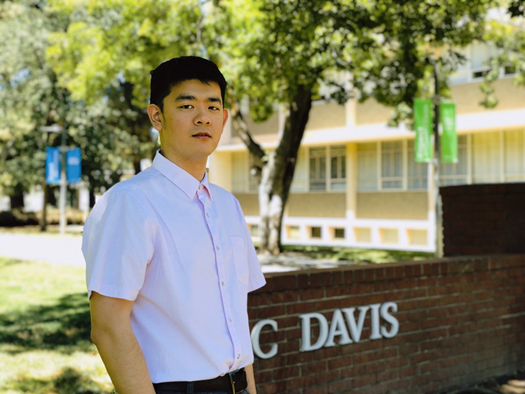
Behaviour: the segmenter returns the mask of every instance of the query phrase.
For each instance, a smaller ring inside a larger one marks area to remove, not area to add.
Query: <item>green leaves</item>
[[[37,184],[42,184],[45,170],[45,145],[57,146],[60,142],[58,135],[41,132],[42,126],[59,122],[68,127],[68,145],[82,148],[84,180],[89,180],[92,191],[99,191],[112,185],[119,178],[122,169],[132,169],[136,157],[149,157],[154,146],[149,135],[149,122],[143,108],[139,110],[131,104],[133,86],[116,80],[115,86],[104,86],[102,98],[94,96],[81,99],[80,90],[87,94],[93,90],[94,82],[105,78],[105,69],[97,68],[87,69],[84,76],[88,80],[76,79],[64,72],[59,78],[47,60],[55,53],[67,53],[58,71],[73,68],[84,55],[99,56],[95,62],[111,64],[112,60],[100,51],[93,54],[90,50],[96,40],[100,40],[101,34],[84,22],[78,22],[72,27],[67,25],[71,20],[80,16],[80,11],[63,13],[40,4],[37,8],[32,2],[19,1],[15,3],[4,2],[1,6],[3,11],[0,21],[0,32],[5,39],[0,44],[0,174],[0,194],[11,194],[20,184],[27,190]],[[64,40],[55,51],[49,49],[48,39],[55,38],[70,28],[74,32],[79,42]],[[65,85],[80,86],[73,96]],[[79,2],[67,2],[67,6],[76,7]],[[46,56],[48,49],[52,55]]]
[[[47,50],[48,60],[60,76],[60,84],[68,88],[73,94],[74,99],[91,102],[104,96],[108,87],[116,87],[123,80],[134,85],[132,104],[141,107],[146,107],[148,97],[146,88],[149,84],[149,72],[163,61],[176,56],[187,55],[198,51],[201,44],[202,12],[196,1],[182,0],[175,2],[166,0],[156,1],[145,1],[122,0],[109,2],[94,0],[77,1],[73,3],[68,0],[52,0],[50,9],[60,14],[71,14],[71,23],[65,32],[56,32],[50,36],[51,47]]]
[[[299,92],[312,92],[312,99],[334,99],[342,104],[352,95],[363,101],[371,97],[395,110],[391,123],[410,122],[413,97],[431,98],[434,93],[432,62],[437,63],[441,96],[448,96],[447,78],[465,60],[458,51],[476,40],[493,42],[501,51],[492,61],[482,88],[487,96],[484,105],[491,106],[497,103],[490,86],[502,66],[515,73],[515,83],[525,85],[525,32],[517,23],[488,18],[488,11],[504,2],[493,0],[407,0],[403,1],[381,0],[219,0],[209,1],[187,0],[50,0],[44,2],[30,0],[0,3],[0,34],[4,39],[0,45],[0,169],[6,169],[7,161],[18,162],[15,157],[27,155],[27,162],[35,164],[35,179],[28,181],[15,164],[8,170],[20,175],[11,177],[34,183],[44,170],[36,164],[47,138],[39,131],[39,127],[59,120],[69,124],[72,143],[80,145],[93,165],[87,173],[98,188],[108,184],[103,171],[113,172],[122,167],[129,168],[142,157],[151,155],[154,145],[151,141],[149,122],[145,112],[149,91],[149,72],[163,61],[179,55],[202,55],[218,63],[229,82],[228,100],[249,99],[251,115],[257,120],[267,119],[273,112],[277,103],[291,105]],[[510,1],[510,16],[522,14],[521,2]],[[342,82],[341,76],[351,75],[350,82]]]

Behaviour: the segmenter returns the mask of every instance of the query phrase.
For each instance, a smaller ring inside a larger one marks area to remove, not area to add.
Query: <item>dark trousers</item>
[[[247,378],[243,367],[241,369],[217,378],[203,381],[185,382],[167,382],[154,384],[156,394],[250,394],[245,388],[247,387]]]

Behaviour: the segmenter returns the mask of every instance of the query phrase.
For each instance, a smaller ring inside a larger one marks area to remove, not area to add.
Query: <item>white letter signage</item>
[[[302,321],[302,343],[299,351],[311,351],[319,349],[325,344],[328,334],[328,323],[326,318],[322,314],[318,313],[310,313],[306,314],[303,314],[299,316]],[[314,318],[318,320],[320,329],[319,336],[315,344],[311,345],[311,319]]]
[[[352,307],[334,310],[333,316],[330,324],[324,315],[317,312],[307,313],[299,315],[300,320],[302,337],[299,351],[303,352],[316,350],[326,347],[356,343],[360,341],[368,311],[370,311],[370,321],[371,327],[369,339],[392,338],[399,333],[399,322],[392,313],[399,311],[396,302],[386,302],[382,304],[373,304],[366,306]],[[278,344],[274,343],[266,354],[261,349],[259,339],[262,329],[266,326],[270,326],[276,333],[278,329],[277,321],[269,319],[265,319],[256,323],[251,332],[251,339],[254,352],[260,359],[268,359],[278,354]],[[316,340],[312,344],[312,322],[315,318],[319,327],[319,334]],[[358,313],[357,322],[355,313],[357,308]],[[388,322],[385,326],[382,322]]]
[[[337,309],[334,313],[330,326],[328,338],[324,346],[326,347],[335,346],[334,338],[337,336],[341,336],[339,343],[339,345],[343,345],[351,343],[352,341],[349,336],[345,323],[341,310]]]
[[[260,347],[259,338],[261,331],[264,326],[268,325],[272,327],[274,332],[276,332],[278,327],[276,320],[266,319],[258,322],[253,328],[251,334],[251,339],[254,352],[257,356],[263,359],[267,359],[272,357],[276,355],[278,351],[278,345],[274,343],[268,353],[263,353]]]
[[[380,314],[382,318],[386,321],[391,324],[391,329],[389,332],[385,327],[381,327],[381,335],[386,338],[392,338],[398,333],[399,329],[399,323],[397,319],[388,312],[388,309],[392,309],[393,312],[397,312],[397,304],[393,302],[387,302],[381,305]]]
[[[352,307],[335,310],[331,323],[329,328],[327,319],[321,313],[310,313],[299,315],[302,327],[302,344],[299,351],[312,351],[325,347],[336,346],[335,338],[340,336],[339,345],[345,345],[353,342],[358,343],[360,340],[367,312],[370,310],[371,316],[371,334],[369,338],[372,340],[383,338],[393,338],[399,332],[399,323],[397,319],[389,313],[389,309],[396,313],[397,309],[397,304],[393,302],[389,302],[382,304],[374,304],[358,307],[359,314],[357,323],[354,314],[356,308]],[[315,344],[311,344],[311,320],[313,317],[319,321],[320,331],[319,336]],[[381,325],[381,318],[390,324],[390,330]],[[346,319],[346,325],[343,317],[343,313]]]
[[[371,310],[371,334],[370,339],[374,339],[373,340],[382,338],[381,337],[380,330],[379,313],[379,309],[381,305],[382,304],[374,304],[369,306]]]
[[[360,340],[360,338],[364,324],[366,314],[369,308],[368,306],[362,306],[358,308],[359,310],[359,314],[358,323],[356,324],[354,313],[355,309],[354,307],[341,309],[346,317],[346,319],[350,329],[350,333],[354,342],[358,343]]]

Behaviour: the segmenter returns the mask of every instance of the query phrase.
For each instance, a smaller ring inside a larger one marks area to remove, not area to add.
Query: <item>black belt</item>
[[[155,383],[153,387],[157,390],[162,390],[189,393],[208,392],[223,392],[236,394],[241,393],[246,389],[247,383],[246,374],[244,368],[243,368],[229,374],[208,380],[189,382],[171,382]]]

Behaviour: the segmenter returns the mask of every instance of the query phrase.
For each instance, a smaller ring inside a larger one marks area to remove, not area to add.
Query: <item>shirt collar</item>
[[[197,192],[202,187],[207,193],[211,200],[212,197],[208,181],[207,172],[206,170],[203,178],[200,182],[187,172],[180,167],[163,156],[159,149],[153,161],[152,166],[183,191],[189,199],[193,200]]]

